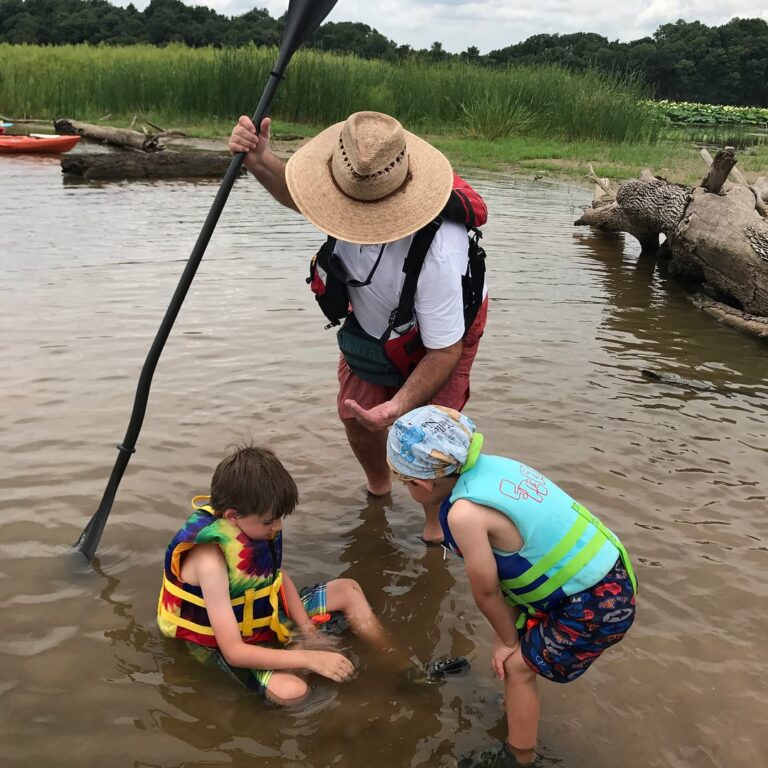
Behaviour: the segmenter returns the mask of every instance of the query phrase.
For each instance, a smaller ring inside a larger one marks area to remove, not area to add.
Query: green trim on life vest
[[[579,517],[561,540],[540,560],[518,577],[504,580],[504,584],[513,590],[523,589],[534,582],[547,571],[563,559],[571,550],[589,526],[589,522],[584,517]]]
[[[619,539],[596,517],[585,507],[574,500],[572,507],[575,511],[594,526],[618,549],[623,563],[635,593],[637,593],[637,582],[628,552]]]
[[[475,432],[471,440],[467,455],[467,458],[459,472],[461,474],[470,469],[476,464],[481,452],[484,440],[483,434],[479,432]]]
[[[601,532],[595,530],[595,533],[581,550],[550,578],[537,588],[522,595],[518,595],[518,598],[529,604],[542,600],[548,597],[572,578],[590,561],[605,544],[606,538]]]
[[[503,580],[500,584],[506,597],[533,616],[536,612],[531,603],[544,600],[569,581],[592,559],[603,546],[607,540],[617,548],[633,588],[637,593],[637,583],[627,550],[618,538],[603,523],[581,504],[574,501],[571,506],[580,516],[562,539],[539,561],[517,578]],[[566,556],[591,524],[596,531],[583,548],[552,576],[537,588],[521,595],[515,592],[534,582]],[[525,613],[517,619],[517,628],[523,628],[526,618]]]

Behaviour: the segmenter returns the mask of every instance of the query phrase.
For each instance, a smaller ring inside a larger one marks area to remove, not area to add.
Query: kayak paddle
[[[81,552],[90,561],[96,551],[121,479],[136,444],[145,413],[152,379],[158,360],[235,181],[243,164],[246,152],[234,155],[201,230],[141,371],[129,424],[123,442],[117,446],[118,455],[100,504],[75,544],[75,549]],[[277,88],[292,55],[329,14],[338,0],[290,0],[281,44],[273,71],[271,72],[257,108],[252,118],[258,132],[262,121],[267,115]]]

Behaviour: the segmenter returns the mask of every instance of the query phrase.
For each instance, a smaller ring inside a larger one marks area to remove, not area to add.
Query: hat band
[[[338,145],[332,156],[331,163],[331,171],[335,182],[342,192],[349,197],[361,201],[376,201],[386,197],[394,192],[404,184],[408,176],[409,163],[405,145],[395,158],[383,168],[373,173],[365,175],[358,173],[354,168],[344,148],[341,136]]]

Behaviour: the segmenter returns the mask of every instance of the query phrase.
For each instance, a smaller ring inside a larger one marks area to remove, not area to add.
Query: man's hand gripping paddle
[[[235,181],[245,158],[245,152],[234,155],[205,221],[144,364],[139,379],[132,412],[123,442],[117,446],[118,456],[99,506],[74,546],[90,561],[96,551],[121,479],[137,441],[145,413],[152,379],[158,360]],[[293,54],[329,14],[338,0],[289,0],[284,33],[277,59],[252,120],[258,130],[270,107],[278,85]]]

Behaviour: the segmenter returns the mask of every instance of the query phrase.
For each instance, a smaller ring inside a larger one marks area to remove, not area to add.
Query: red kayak
[[[45,135],[41,134],[33,134],[26,136],[8,135],[4,134],[0,136],[0,153],[41,153],[56,154],[68,152],[80,141],[80,136]]]

